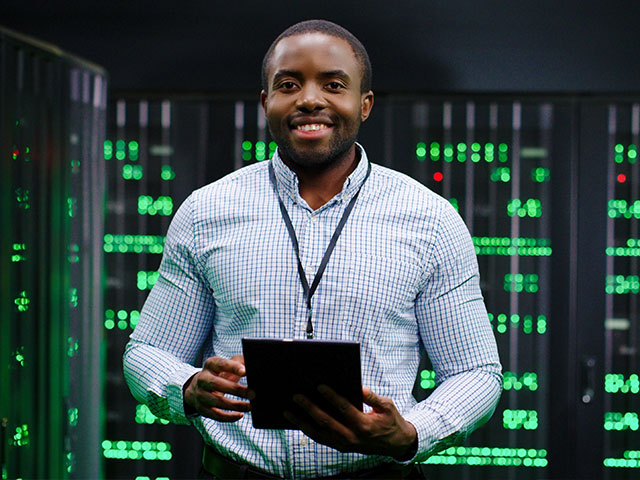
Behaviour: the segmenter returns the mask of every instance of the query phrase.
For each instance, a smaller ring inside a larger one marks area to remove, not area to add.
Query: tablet
[[[340,418],[340,413],[323,398],[316,388],[321,384],[325,384],[347,399],[362,412],[362,393],[360,351],[360,343],[338,341],[243,338],[242,342],[248,387],[255,392],[255,397],[251,402],[251,415],[254,428],[267,429],[297,429],[297,427],[286,420],[283,415],[284,410],[288,410],[305,415],[292,398],[295,393],[304,394],[321,408],[331,415]]]

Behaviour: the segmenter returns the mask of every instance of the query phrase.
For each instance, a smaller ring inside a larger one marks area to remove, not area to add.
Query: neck
[[[297,175],[299,183],[299,192],[301,196],[313,210],[316,210],[325,204],[342,190],[344,183],[347,178],[356,168],[360,159],[360,154],[358,149],[354,146],[346,152],[346,154],[328,165],[313,167],[296,164],[283,158],[283,162]]]

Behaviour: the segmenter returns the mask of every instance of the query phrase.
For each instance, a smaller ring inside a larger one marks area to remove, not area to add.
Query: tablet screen
[[[251,402],[251,414],[254,428],[279,429],[297,429],[283,417],[283,411],[288,410],[298,413],[302,410],[292,400],[293,395],[297,393],[304,394],[329,414],[339,419],[341,415],[316,390],[321,383],[327,385],[346,398],[362,412],[362,391],[359,343],[337,341],[242,338],[243,352],[249,388],[255,392],[255,398]]]

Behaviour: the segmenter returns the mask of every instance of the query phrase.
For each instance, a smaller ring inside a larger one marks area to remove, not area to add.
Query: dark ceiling
[[[640,2],[633,0],[611,1],[511,1],[429,0],[296,2],[292,1],[181,1],[90,1],[38,2],[30,0],[2,0],[0,7],[0,25],[54,44],[69,52],[97,63],[108,69],[112,91],[181,92],[256,92],[259,88],[259,66],[263,55],[273,38],[291,23],[310,18],[325,18],[340,23],[358,36],[369,50],[374,69],[374,89],[378,92],[439,92],[640,93]]]

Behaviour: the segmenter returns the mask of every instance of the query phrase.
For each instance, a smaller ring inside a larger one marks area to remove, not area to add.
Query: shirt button
[[[300,441],[300,445],[303,446],[307,446],[308,442],[308,441],[307,437],[303,437]]]
[[[313,223],[317,223],[318,219],[318,216],[313,214],[310,217],[311,222]]]

